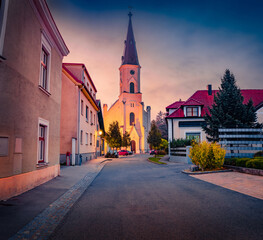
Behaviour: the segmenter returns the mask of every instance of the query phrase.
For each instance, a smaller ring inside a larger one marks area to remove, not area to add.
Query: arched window
[[[135,123],[135,116],[133,112],[131,112],[130,115],[130,125],[134,125]]]
[[[134,83],[132,81],[130,84],[130,93],[134,93]]]

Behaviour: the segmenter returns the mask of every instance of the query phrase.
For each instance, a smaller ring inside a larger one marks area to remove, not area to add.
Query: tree
[[[123,135],[122,140],[122,146],[126,148],[126,150],[128,146],[130,146],[131,141],[130,134],[126,131],[125,132]]]
[[[208,135],[207,139],[210,141],[218,141],[219,139],[218,128],[234,128],[257,127],[260,125],[256,123],[257,117],[256,112],[251,99],[247,104],[243,104],[244,99],[241,93],[239,88],[237,87],[235,78],[233,74],[227,69],[221,81],[221,86],[219,89],[218,93],[214,95],[214,102],[212,108],[208,108],[209,112],[204,117],[206,124],[203,129]]]
[[[109,127],[109,131],[107,132],[105,137],[107,142],[112,149],[116,148],[116,149],[121,147],[122,139],[120,131],[119,124],[116,120],[115,122],[111,123]]]
[[[159,147],[161,143],[161,132],[158,128],[155,121],[153,120],[151,124],[151,129],[147,138],[147,140],[148,144],[149,144],[155,148],[155,149]]]
[[[168,138],[168,130],[165,118],[166,116],[167,115],[163,112],[161,111],[157,114],[156,119],[156,124],[160,131],[161,131],[162,137],[163,138],[167,140]]]
[[[168,146],[169,144],[167,140],[162,138],[161,140],[160,149],[165,151],[167,154],[168,150]]]

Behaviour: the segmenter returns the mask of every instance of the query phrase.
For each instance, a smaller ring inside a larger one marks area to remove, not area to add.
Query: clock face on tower
[[[131,75],[134,75],[135,73],[134,69],[133,71],[132,69],[130,72]]]

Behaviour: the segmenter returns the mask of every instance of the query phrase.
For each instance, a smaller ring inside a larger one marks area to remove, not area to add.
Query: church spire
[[[128,15],[129,17],[129,22],[127,36],[125,42],[124,56],[122,56],[122,65],[128,64],[133,65],[139,65],[138,57],[137,53],[135,40],[133,32],[131,17],[132,17],[132,13],[130,11]]]

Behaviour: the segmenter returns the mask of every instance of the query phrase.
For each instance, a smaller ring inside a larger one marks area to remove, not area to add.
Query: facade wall
[[[20,173],[22,178],[24,173],[33,174],[41,169],[42,173],[42,179],[48,180],[52,177],[56,176],[59,172],[60,107],[61,99],[61,72],[62,54],[58,52],[49,33],[47,32],[51,47],[50,66],[50,95],[39,89],[41,48],[41,29],[45,30],[45,26],[41,25],[32,8],[29,1],[23,0],[9,1],[5,39],[3,49],[3,56],[7,59],[0,62],[0,137],[8,137],[8,152],[7,156],[0,156],[0,178],[1,182],[10,183],[10,188],[14,191],[7,196],[17,195],[22,191],[16,191],[16,183],[11,177]],[[47,147],[48,150],[46,158],[48,162],[42,170],[38,163],[38,147],[39,119],[41,118],[49,122],[48,130]],[[31,187],[44,183],[32,177]],[[28,190],[28,185],[20,188]],[[23,182],[27,185],[27,180]]]
[[[258,109],[256,113],[257,113],[257,120],[259,123],[263,123],[263,107],[259,108],[261,109]]]
[[[172,122],[173,120],[173,137],[174,139],[181,138],[186,138],[186,133],[200,133],[200,141],[206,141],[206,135],[204,131],[203,131],[201,127],[179,127],[179,121],[198,121],[202,120],[200,118],[196,119],[192,119],[187,118],[183,119],[173,119],[170,121],[168,121],[168,131],[172,131],[171,121]],[[169,118],[168,120],[170,120]]]
[[[62,83],[61,106],[61,122],[60,129],[61,127],[60,133],[61,131],[60,138],[60,154],[66,155],[67,152],[72,152],[72,138],[76,138],[76,140],[78,136],[77,134],[78,112],[78,106],[77,108],[78,100],[78,95],[79,89],[72,81],[71,82],[63,72],[62,75]]]

